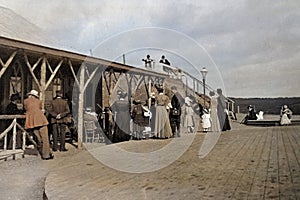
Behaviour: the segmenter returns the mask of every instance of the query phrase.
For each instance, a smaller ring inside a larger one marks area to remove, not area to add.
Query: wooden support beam
[[[78,121],[77,119],[78,127],[78,148],[81,149],[83,148],[83,121],[84,119],[83,120],[84,111],[83,113],[84,103],[84,89],[83,91],[84,86],[85,72],[85,68],[82,66],[80,69],[79,87],[78,110]]]
[[[48,60],[47,59],[46,63],[49,70],[53,75],[53,71],[50,64]]]
[[[105,72],[103,72],[103,76],[106,88],[107,88],[108,94],[109,95],[111,95],[110,86],[109,88],[109,83],[105,74]]]
[[[86,82],[85,83],[84,88],[83,86],[83,91],[87,90],[86,89],[86,88],[90,82],[94,77],[98,69],[97,67],[95,70],[94,68],[94,70],[88,78]]]
[[[52,73],[45,86],[45,91],[47,89],[56,75],[62,64],[64,60],[63,58],[56,67],[54,71],[52,71]]]
[[[70,59],[68,59],[69,66],[71,71],[76,84],[77,84],[78,88],[79,86],[79,82],[73,67],[72,63]]]
[[[41,76],[40,83],[41,88],[40,95],[40,99],[42,102],[42,109],[44,109],[45,99],[46,82],[46,61],[47,59],[45,53],[43,56],[41,67],[41,72],[40,70],[41,75],[39,76]]]
[[[42,61],[43,57],[40,57],[35,63],[32,67],[32,71],[36,70],[35,69],[41,61]],[[27,60],[28,60],[28,59],[27,58]]]
[[[34,70],[35,67],[39,64],[42,59],[42,57],[40,57],[36,63],[35,63],[33,67],[31,65],[28,59],[28,57],[26,53],[24,51],[24,54],[25,62],[29,70],[29,71],[31,74],[35,82],[39,88],[39,90],[41,90],[41,86],[40,83],[36,77],[33,70]]]
[[[0,57],[0,63],[2,67],[2,69],[0,71],[0,79],[4,73],[9,66],[13,60],[18,51],[19,50],[17,50],[13,52],[5,63],[5,65],[1,59]]]

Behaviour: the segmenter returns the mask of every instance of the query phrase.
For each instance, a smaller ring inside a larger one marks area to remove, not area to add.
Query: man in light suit
[[[56,91],[56,95],[55,99],[51,101],[51,107],[49,112],[51,116],[51,122],[53,130],[53,151],[57,151],[58,149],[58,137],[60,133],[60,151],[68,151],[65,147],[65,138],[68,128],[67,124],[69,120],[68,119],[70,111],[68,103],[65,99],[62,98],[63,96],[61,91]]]

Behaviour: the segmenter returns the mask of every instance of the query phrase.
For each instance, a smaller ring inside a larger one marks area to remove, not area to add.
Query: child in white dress
[[[211,126],[210,113],[210,111],[205,108],[203,109],[202,122],[203,128],[203,132],[207,132]]]

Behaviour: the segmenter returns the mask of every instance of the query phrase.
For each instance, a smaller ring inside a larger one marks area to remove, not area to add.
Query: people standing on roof
[[[37,90],[32,90],[27,94],[28,98],[24,100],[24,108],[26,111],[25,129],[26,129],[33,132],[37,139],[37,141],[38,149],[41,155],[42,159],[46,160],[53,159],[54,157],[50,150],[50,145],[49,140],[48,129],[47,124],[48,126],[48,121],[44,114],[42,110],[42,102],[39,98],[39,94]]]
[[[143,59],[141,60],[145,62],[145,68],[149,68],[151,69],[154,67],[152,66],[154,61],[151,57],[150,59],[150,57],[149,53],[146,57],[146,59]]]
[[[171,65],[171,63],[166,59],[164,55],[162,55],[161,60],[158,62],[166,65]]]

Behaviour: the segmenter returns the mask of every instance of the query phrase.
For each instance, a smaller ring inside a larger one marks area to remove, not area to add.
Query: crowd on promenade
[[[149,138],[166,139],[181,136],[183,126],[185,133],[194,133],[196,124],[200,124],[204,133],[215,132],[231,130],[229,112],[226,108],[226,99],[222,93],[221,89],[209,92],[209,104],[201,103],[192,95],[188,95],[184,97],[180,94],[175,86],[171,86],[171,95],[166,95],[163,84],[155,84],[156,92],[150,93],[150,98],[145,101],[138,98],[127,97],[127,93],[121,90],[117,91],[117,100],[108,108],[107,113],[110,113],[108,119],[110,126],[105,132],[100,121],[104,118],[102,109],[100,114],[93,112],[91,108],[86,108],[83,118],[85,122],[92,121],[94,132],[102,135],[104,139],[100,142],[110,142],[115,143],[125,141],[132,139],[145,139]],[[24,101],[24,111],[18,109],[17,104],[19,97],[15,94],[11,95],[10,102],[7,107],[7,114],[12,115],[25,113],[26,118],[23,124],[24,128],[33,136],[37,144],[37,148],[41,155],[42,159],[48,160],[54,157],[52,152],[59,151],[63,152],[68,150],[65,146],[65,142],[66,134],[71,132],[70,125],[72,121],[70,102],[64,99],[61,91],[56,91],[56,96],[51,102],[49,109],[42,111],[42,103],[39,99],[39,92],[35,90],[31,90]],[[291,124],[292,111],[285,105],[281,107],[280,116],[280,125],[286,125]],[[249,114],[240,122],[246,124],[248,120],[256,120],[263,119],[263,111],[257,113],[252,105],[248,105]],[[16,139],[17,148],[21,148],[21,133],[18,131]],[[12,147],[12,140],[10,135],[9,139],[8,148]],[[87,136],[84,130],[83,141],[87,142]]]
[[[210,105],[206,107],[197,101],[193,95],[189,95],[184,97],[178,92],[176,86],[171,87],[171,96],[166,95],[162,84],[156,84],[156,92],[151,92],[149,100],[143,101],[137,98],[129,100],[126,92],[120,90],[116,93],[118,97],[107,111],[112,115],[109,118],[110,127],[108,132],[102,130],[103,127],[99,127],[99,119],[102,120],[102,110],[99,116],[89,108],[86,109],[83,117],[85,121],[94,121],[94,131],[104,136],[106,141],[110,141],[113,143],[125,141],[132,139],[142,139],[151,138],[164,139],[181,136],[182,132],[181,128],[186,126],[187,133],[191,133],[195,132],[195,125],[201,123],[204,132],[215,131],[223,131],[230,130],[230,125],[226,108],[226,101],[221,89],[217,89],[217,93],[211,92],[211,98]],[[26,118],[22,125],[32,136],[36,140],[37,148],[41,155],[42,159],[48,160],[54,157],[52,152],[59,151],[63,152],[68,151],[65,146],[65,135],[71,132],[69,126],[72,121],[70,102],[64,99],[61,91],[56,91],[56,97],[50,102],[50,107],[46,110],[42,110],[42,102],[39,98],[39,92],[35,90],[31,90],[24,101],[23,110],[18,109],[17,104],[19,97],[14,94],[11,97],[11,101],[7,107],[7,114],[13,115],[25,113]],[[21,148],[21,133],[17,133],[17,148]],[[87,135],[83,134],[83,141],[86,141]],[[199,117],[200,121],[196,120],[195,115]],[[11,136],[9,137],[10,145],[12,142]]]
[[[212,91],[209,106],[199,103],[193,95],[189,95],[184,97],[180,94],[175,86],[170,87],[172,93],[171,97],[165,94],[163,85],[161,84],[156,85],[157,93],[152,92],[149,100],[143,101],[140,99],[133,99],[133,103],[132,107],[128,101],[126,92],[118,91],[118,99],[112,104],[111,109],[114,123],[111,135],[112,142],[119,142],[133,139],[152,138],[165,139],[175,137],[180,137],[182,133],[181,127],[185,127],[186,133],[192,133],[196,131],[195,128],[196,124],[200,124],[203,132],[212,132],[226,131],[231,129],[229,120],[228,111],[226,108],[226,100],[222,93],[222,89],[218,89],[216,93]]]

